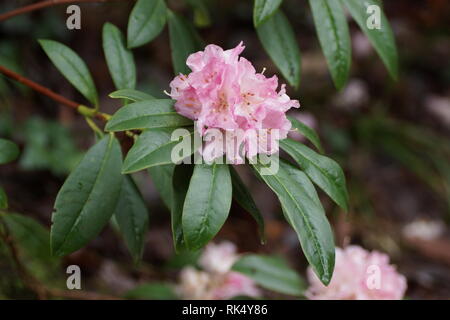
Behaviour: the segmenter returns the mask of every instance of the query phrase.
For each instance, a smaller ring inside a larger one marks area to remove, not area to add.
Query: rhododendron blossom
[[[291,125],[285,114],[292,107],[298,108],[300,103],[296,100],[292,100],[287,96],[284,83],[277,93],[278,79],[275,75],[268,79],[261,73],[257,73],[251,62],[239,55],[245,48],[241,42],[235,49],[225,50],[216,45],[207,45],[204,51],[200,51],[190,55],[186,61],[192,72],[188,75],[179,74],[170,84],[171,89],[170,96],[176,100],[175,107],[176,111],[182,115],[196,121],[196,128],[202,137],[208,137],[212,130],[219,130],[226,134],[226,138],[203,139],[207,141],[204,150],[200,150],[205,160],[210,161],[225,154],[228,160],[233,163],[242,163],[244,155],[251,160],[257,153],[272,154],[278,152],[278,140],[286,138]]]
[[[310,299],[319,300],[397,300],[402,299],[406,290],[407,284],[405,277],[397,272],[395,267],[389,263],[389,257],[385,254],[375,251],[369,252],[358,246],[349,246],[344,249],[336,248],[336,258],[335,267],[332,279],[328,286],[324,286],[314,273],[310,266],[307,270],[310,286],[305,295]]]
[[[237,272],[231,271],[231,267],[238,258],[235,245],[229,242],[223,242],[220,244],[209,244],[205,249],[199,260],[199,266],[204,270],[198,270],[192,267],[187,267],[183,269],[180,275],[180,283],[177,288],[177,290],[181,297],[188,299],[207,299],[218,300],[227,299],[238,296],[243,296],[256,297],[260,295],[260,291],[256,286],[253,280],[246,276]]]

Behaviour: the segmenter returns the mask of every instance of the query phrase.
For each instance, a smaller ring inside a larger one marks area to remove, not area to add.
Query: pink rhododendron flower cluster
[[[296,100],[291,100],[286,93],[284,84],[277,93],[278,81],[276,76],[267,79],[262,73],[257,73],[251,62],[239,55],[245,48],[241,43],[233,49],[225,50],[216,45],[209,45],[203,50],[190,55],[186,61],[192,72],[188,75],[179,74],[170,84],[171,89],[170,96],[176,100],[175,107],[176,111],[182,115],[196,121],[196,128],[204,140],[210,140],[201,152],[206,161],[210,161],[225,154],[231,163],[243,163],[243,156],[252,159],[257,153],[272,154],[278,152],[278,140],[286,138],[291,126],[285,114],[292,107],[298,108],[300,103]],[[207,139],[209,134],[217,129],[227,134],[225,139]]]
[[[310,286],[305,294],[309,299],[320,300],[397,300],[402,299],[407,287],[407,283],[405,277],[397,272],[395,267],[389,263],[389,257],[385,254],[375,251],[369,252],[358,246],[349,246],[344,249],[336,248],[336,259],[335,268],[332,280],[328,286],[323,285],[309,266],[307,273]]]
[[[198,270],[192,267],[187,267],[182,270],[180,276],[180,283],[177,288],[178,293],[182,298],[189,299],[197,299],[220,300],[227,299],[238,296],[258,297],[260,293],[253,280],[244,275],[237,272],[230,271],[233,264],[238,258],[235,245],[227,241],[220,244],[209,244],[199,259],[199,265],[204,270]]]

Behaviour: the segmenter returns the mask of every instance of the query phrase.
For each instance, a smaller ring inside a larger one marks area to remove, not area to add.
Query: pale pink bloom
[[[235,245],[229,242],[224,242],[218,245],[211,243],[206,247],[199,260],[199,265],[204,270],[200,270],[190,267],[185,268],[181,271],[180,278],[180,282],[177,288],[178,294],[184,299],[199,299],[218,300],[227,299],[238,296],[244,296],[255,297],[260,296],[260,292],[253,280],[246,276],[237,272],[231,271],[231,267],[238,258]]]
[[[229,271],[238,258],[237,250],[236,246],[232,243],[228,241],[224,241],[219,244],[210,243],[204,250],[199,260],[199,264],[205,271],[213,273],[225,273]]]
[[[239,132],[229,137],[238,148],[223,146],[224,139],[214,139],[208,143],[214,145],[218,152],[209,152],[207,161],[226,154],[229,160],[236,163],[242,163],[243,159],[238,152],[250,159],[258,153],[272,154],[278,151],[278,140],[286,138],[291,125],[285,115],[286,111],[293,107],[298,108],[300,103],[296,100],[291,100],[287,94],[283,84],[278,92],[278,77],[267,78],[261,73],[257,73],[252,64],[248,60],[238,55],[245,49],[241,42],[235,49],[225,50],[216,45],[207,45],[204,51],[200,51],[190,55],[187,60],[187,64],[192,71],[189,75],[179,75],[170,84],[171,89],[170,96],[176,100],[175,108],[181,115],[197,121],[196,126],[199,133],[203,136],[208,134],[208,130],[215,128],[224,131],[232,131]],[[267,141],[265,137],[260,138],[260,132],[270,133],[278,130],[274,145],[260,147],[257,143]]]
[[[402,299],[406,290],[407,286],[406,278],[397,272],[395,267],[389,263],[389,257],[385,254],[375,251],[369,252],[358,246],[349,246],[344,249],[336,248],[336,259],[335,268],[331,282],[328,286],[324,286],[309,266],[307,273],[310,286],[305,294],[309,299],[316,300],[398,300]]]

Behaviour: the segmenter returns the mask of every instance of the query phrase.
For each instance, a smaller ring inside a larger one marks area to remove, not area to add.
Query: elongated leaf
[[[330,69],[332,77],[336,87],[340,89],[345,85],[347,81],[351,63],[351,47],[349,30],[343,8],[340,0],[309,0],[312,11],[315,24],[320,43]]]
[[[194,250],[199,249],[209,242],[217,233],[221,228],[228,216],[231,204],[232,194],[232,190],[231,179],[228,166],[224,164],[217,164],[215,163],[211,165],[201,164],[196,165],[192,176],[184,204],[182,218],[182,224],[185,243],[190,250]]]
[[[280,142],[280,146],[293,158],[310,178],[313,181],[344,210],[348,210],[348,195],[346,187],[345,177],[343,172],[339,165],[334,160],[318,154],[304,145],[296,141],[289,139],[285,139]]]
[[[142,170],[154,166],[173,164],[172,153],[173,147],[180,143],[180,140],[185,138],[193,140],[193,131],[187,132],[185,136],[180,137],[179,140],[173,141],[171,139],[172,129],[163,128],[161,129],[154,129],[148,130],[142,133],[128,153],[123,165],[123,173],[130,173]],[[191,155],[194,151],[194,148],[191,148]]]
[[[116,88],[119,89],[133,89],[136,85],[136,68],[132,52],[128,49],[126,47],[124,38],[120,30],[114,25],[110,23],[106,23],[103,28],[103,48],[109,70]]]
[[[155,99],[154,97],[146,93],[137,90],[129,89],[123,89],[111,93],[110,92],[109,97],[117,99],[126,99],[135,102]]]
[[[182,17],[170,11],[168,12],[168,20],[173,67],[175,74],[188,74],[190,71],[186,64],[186,60],[189,55],[201,49],[201,40],[199,36],[192,25]]]
[[[173,164],[169,164],[167,165],[163,165],[151,167],[148,168],[148,172],[152,180],[155,187],[167,208],[171,211],[172,203],[172,180],[173,172],[175,165]]]
[[[232,182],[232,191],[233,197],[239,204],[243,208],[249,213],[250,213],[257,223],[258,224],[259,234],[262,242],[265,243],[265,228],[264,221],[263,217],[256,204],[250,192],[245,185],[234,168],[230,166],[230,171]]]
[[[149,283],[145,284],[139,285],[125,294],[125,298],[129,299],[148,300],[173,300],[177,299],[177,295],[175,294],[174,290],[170,284],[162,283]]]
[[[55,204],[55,210],[52,217],[51,240],[52,251],[54,255],[60,256],[68,254],[82,247],[99,233],[109,220],[114,212],[120,192],[123,178],[120,172],[122,160],[120,146],[116,138],[108,134],[91,148],[77,167],[68,177],[58,194]]]
[[[358,0],[342,0],[347,7],[350,13],[362,30],[367,36],[384,63],[393,79],[398,79],[398,55],[394,36],[391,27],[387,18],[382,10],[381,2],[377,0],[366,0],[362,1]],[[374,28],[370,29],[368,26],[369,19],[372,13],[368,14],[368,7],[377,5],[380,10],[380,28]]]
[[[164,0],[138,0],[131,13],[129,18],[127,35],[129,48],[133,48],[141,46],[153,40],[163,29],[166,22],[166,16],[167,9]]]
[[[141,258],[143,253],[145,240],[145,234],[148,228],[148,222],[149,220],[147,208],[140,192],[133,180],[131,176],[125,176],[123,180],[118,202],[114,212],[114,214],[120,230],[123,235],[128,248],[135,262],[138,262]]]
[[[51,40],[39,40],[40,44],[50,59],[57,68],[72,85],[89,101],[96,106],[98,105],[98,100],[97,91],[91,75],[84,61],[70,48],[58,42]]]
[[[285,294],[297,296],[301,296],[306,288],[305,282],[297,272],[288,266],[284,260],[278,257],[273,256],[257,255],[252,254],[250,255],[245,255],[238,260],[232,267],[233,270],[246,275],[255,281],[257,284],[266,289]]]
[[[327,285],[331,279],[334,267],[334,244],[332,231],[324,212],[323,208],[318,201],[317,195],[311,197],[314,188],[311,189],[312,184],[304,185],[305,177],[302,172],[284,161],[280,161],[279,171],[275,174],[269,175],[262,175],[261,170],[265,167],[259,163],[253,166],[266,183],[276,194],[281,204],[286,218],[298,235],[305,256],[315,272],[324,284]]]
[[[0,139],[0,164],[5,164],[13,161],[18,157],[19,153],[19,149],[17,145],[11,141],[4,139]]]
[[[299,48],[295,38],[295,34],[289,22],[283,13],[279,9],[275,14],[260,25],[256,30],[259,38],[264,48],[283,75],[290,84],[295,87],[298,87],[300,79],[300,67],[301,61]]]
[[[321,152],[323,152],[323,148],[321,144],[320,139],[317,133],[311,128],[306,125],[300,121],[290,116],[287,117],[291,123],[293,128],[296,130],[306,138]]]
[[[185,248],[183,233],[182,221],[183,209],[190,182],[193,173],[194,165],[181,164],[174,167],[172,187],[173,193],[172,200],[171,221],[173,240],[174,245],[176,252],[181,252],[181,250]]]
[[[255,27],[257,27],[262,23],[272,16],[282,3],[282,0],[255,0],[254,5],[253,18]]]
[[[0,188],[0,209],[7,209],[8,207],[8,199],[6,194],[3,188],[1,186]]]
[[[174,101],[170,99],[155,99],[153,100],[140,101],[125,106],[118,110],[108,122],[105,128],[108,131],[121,131],[137,129],[163,128],[184,126],[188,125],[192,125],[192,121],[180,115],[174,110],[173,105]]]

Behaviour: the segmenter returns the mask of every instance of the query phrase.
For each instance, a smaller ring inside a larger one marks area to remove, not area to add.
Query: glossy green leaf
[[[169,210],[171,210],[172,204],[172,178],[175,165],[173,164],[169,164],[167,165],[162,165],[150,167],[148,168],[148,172],[152,181],[154,186],[158,192],[164,203]]]
[[[351,47],[350,36],[347,22],[343,8],[340,0],[308,0],[311,7],[315,25],[322,49],[326,58],[335,85],[339,90],[347,83],[351,62]]]
[[[68,254],[82,247],[98,234],[110,219],[116,207],[120,192],[123,178],[120,172],[122,159],[120,146],[116,138],[111,135],[107,135],[91,148],[73,172],[68,177],[57,196],[55,204],[55,210],[52,217],[51,240],[52,251],[54,255],[60,256]]]
[[[311,128],[300,121],[294,118],[295,117],[287,116],[288,120],[291,122],[292,126],[293,129],[297,131],[301,134],[315,146],[319,151],[323,153],[323,148],[321,144],[320,139],[317,133]]]
[[[118,110],[108,122],[105,128],[108,131],[121,131],[137,129],[164,128],[192,125],[192,120],[186,118],[178,114],[173,107],[174,101],[170,99],[155,99],[153,100],[139,101],[125,106]]]
[[[300,80],[300,69],[301,61],[300,52],[293,29],[286,16],[279,10],[263,23],[259,25],[256,30],[259,38],[264,48],[287,81],[294,87],[298,87]]]
[[[298,235],[303,251],[309,263],[322,282],[327,285],[331,279],[334,267],[334,254],[335,250],[332,230],[312,185],[302,172],[286,162],[281,160],[279,164],[279,168],[276,174],[263,175],[261,170],[266,167],[259,163],[254,165],[255,169],[268,186],[275,192],[282,206],[285,217]]]
[[[115,209],[114,214],[120,230],[123,236],[134,261],[137,262],[141,259],[144,249],[145,237],[148,227],[149,217],[146,205],[138,188],[132,178],[132,177],[128,175],[124,177],[117,205]]]
[[[243,208],[249,213],[250,213],[257,223],[258,225],[258,229],[261,240],[264,244],[265,240],[265,230],[264,219],[255,202],[250,192],[247,188],[237,172],[234,168],[230,166],[230,171],[232,182],[232,193],[233,197],[239,204]]]
[[[95,85],[91,75],[84,61],[70,48],[58,42],[51,40],[39,40],[40,44],[50,59],[57,68],[72,85],[89,101],[96,106],[98,105],[98,97]]]
[[[288,266],[284,260],[275,256],[270,256],[251,254],[242,256],[233,266],[232,269],[245,275],[254,280],[257,284],[266,289],[285,294],[296,296],[301,296],[306,288],[305,282],[297,272]]]
[[[3,188],[1,186],[0,189],[0,209],[7,209],[8,207],[8,198]]]
[[[289,139],[285,139],[279,143],[281,148],[287,152],[299,165],[302,169],[310,178],[313,181],[344,210],[348,210],[348,196],[344,174],[340,166],[333,160],[327,157],[318,154],[314,151],[299,142]]]
[[[175,74],[188,74],[190,71],[186,64],[186,60],[189,55],[201,49],[201,40],[199,36],[192,25],[182,17],[170,11],[168,13],[168,20],[170,40],[172,59],[173,66]]]
[[[119,29],[114,25],[110,23],[106,23],[103,28],[103,48],[109,70],[116,88],[119,89],[133,89],[136,85],[136,69],[133,54],[130,50],[126,48],[124,37]]]
[[[154,97],[146,93],[137,90],[129,89],[122,89],[113,92],[109,94],[109,97],[116,99],[124,99],[129,100],[135,102],[155,99]]]
[[[18,157],[19,153],[19,149],[17,145],[11,141],[10,140],[2,139],[0,137],[0,164],[5,164],[13,161]]]
[[[185,248],[184,241],[182,222],[183,209],[190,182],[193,172],[194,166],[186,164],[175,165],[173,176],[172,188],[173,192],[172,197],[171,221],[172,233],[173,237],[173,241],[176,252],[181,252],[181,250]]]
[[[133,48],[141,46],[149,42],[159,35],[163,29],[166,22],[167,14],[166,16],[167,9],[164,0],[138,0],[131,13],[129,18],[127,35],[129,48]]]
[[[253,19],[255,27],[258,27],[261,23],[265,21],[272,16],[282,3],[282,0],[255,0],[254,5],[253,15]]]
[[[154,166],[173,164],[172,153],[173,148],[180,143],[180,140],[185,138],[188,139],[193,140],[193,132],[186,130],[186,135],[184,135],[177,140],[173,141],[171,139],[173,129],[165,128],[159,129],[152,129],[144,131],[139,137],[128,153],[124,161],[123,168],[123,173],[130,173],[142,170]],[[192,154],[195,150],[191,148]]]
[[[182,225],[185,243],[190,250],[194,250],[199,249],[208,243],[217,233],[221,228],[228,216],[231,204],[232,194],[232,187],[229,169],[227,165],[214,163],[210,165],[204,164],[195,165],[194,171],[191,180],[184,204],[182,218]]]
[[[125,294],[125,298],[129,299],[148,300],[173,300],[178,298],[173,288],[170,284],[162,283],[149,283],[147,284],[142,284],[129,291]]]
[[[348,9],[350,13],[359,26],[366,35],[381,58],[393,79],[398,79],[398,55],[394,35],[388,20],[383,11],[382,8],[381,2],[377,0],[366,0],[362,1],[358,0],[342,0]],[[370,28],[367,26],[373,12],[368,13],[368,6],[377,6],[380,10],[380,28]]]

